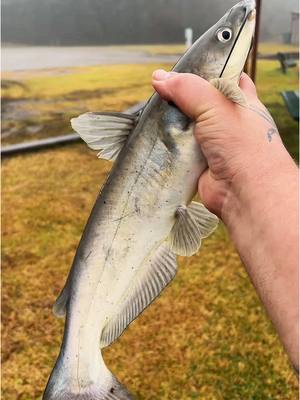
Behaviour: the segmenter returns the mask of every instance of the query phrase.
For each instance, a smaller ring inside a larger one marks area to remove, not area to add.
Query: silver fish
[[[111,373],[104,364],[99,347],[104,348],[118,338],[131,321],[135,319],[161,292],[176,275],[176,255],[190,256],[198,251],[202,240],[214,231],[219,220],[199,203],[192,201],[197,189],[198,179],[207,167],[207,162],[193,136],[193,122],[172,104],[164,101],[155,93],[142,111],[134,116],[116,113],[87,113],[72,120],[72,125],[91,149],[99,150],[98,157],[110,160],[116,160],[112,171],[95,204],[85,229],[65,286],[54,307],[55,315],[66,316],[64,336],[59,356],[48,382],[43,399],[48,400],[76,399],[81,400],[123,400],[132,398],[125,388]],[[194,73],[210,81],[231,99],[241,104],[245,101],[238,86],[239,78],[250,50],[255,24],[255,0],[243,0],[235,6],[214,26],[206,32],[176,64],[173,71]]]

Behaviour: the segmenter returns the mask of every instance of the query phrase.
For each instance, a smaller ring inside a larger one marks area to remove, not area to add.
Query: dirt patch
[[[110,95],[119,91],[119,89],[99,89],[91,91],[87,90],[81,90],[75,91],[65,95],[65,96],[62,98],[66,100],[77,101],[80,99],[87,99],[93,97],[95,97],[99,98],[108,95]]]
[[[24,80],[29,79],[33,77],[44,77],[42,76],[48,77],[49,75],[54,76],[61,76],[66,75],[72,73],[74,73],[74,69],[75,70],[79,71],[83,69],[82,67],[72,67],[68,68],[47,68],[35,70],[26,70],[8,71],[4,71],[3,74],[3,78],[9,80]]]
[[[11,80],[6,79],[1,81],[1,89],[8,89],[14,86],[18,86],[22,88],[25,88],[26,86],[23,82],[19,81]]]
[[[100,110],[106,108],[106,99],[124,97],[125,92],[135,90],[144,90],[145,84],[138,83],[131,85],[128,89],[122,88],[104,88],[92,90],[75,90],[62,96],[39,99],[32,96],[29,98],[20,97],[16,99],[9,97],[9,93],[2,98],[2,125],[1,138],[3,144],[12,144],[29,140],[38,139],[61,135],[71,132],[70,119],[75,115],[91,110]],[[6,89],[16,86],[27,89],[24,83],[6,79],[3,83]],[[123,100],[125,108],[133,105],[136,101],[128,101]],[[94,104],[99,104],[99,108],[94,108]]]

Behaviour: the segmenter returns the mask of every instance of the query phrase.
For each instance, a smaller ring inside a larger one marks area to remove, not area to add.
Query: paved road
[[[2,71],[30,70],[37,69],[95,65],[108,64],[149,63],[175,63],[179,56],[167,55],[157,55],[153,56],[142,51],[101,46],[87,47],[44,47],[2,47],[2,62],[1,60]]]

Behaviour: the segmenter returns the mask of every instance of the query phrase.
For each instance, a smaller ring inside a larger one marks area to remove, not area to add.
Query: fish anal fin
[[[202,239],[210,235],[216,228],[218,224],[218,218],[206,209],[202,204],[195,202],[191,202],[189,206],[181,206],[177,209],[176,216],[176,221],[168,238],[168,243],[171,249],[175,254],[183,256],[190,256],[196,253],[200,249]]]
[[[106,347],[119,337],[127,326],[156,298],[175,276],[177,269],[176,255],[163,243],[154,253],[154,254],[146,259],[143,265],[138,272],[135,279],[123,297],[117,310],[110,318],[102,332],[100,343],[101,348]]]
[[[240,87],[233,81],[229,79],[221,78],[216,78],[218,79],[214,79],[210,80],[210,83],[226,97],[233,102],[241,106],[246,107],[248,103],[244,94]]]
[[[130,134],[134,129],[138,119],[138,115],[125,114],[119,113],[95,113],[89,112],[72,119],[71,122],[72,127],[88,145],[92,150],[102,150],[98,153],[98,157],[103,159],[110,160],[116,159],[127,140]]]

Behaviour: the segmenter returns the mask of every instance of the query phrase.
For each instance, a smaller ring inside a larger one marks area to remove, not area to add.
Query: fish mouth
[[[245,15],[237,36],[234,42],[228,57],[219,78],[224,78],[239,81],[242,72],[246,61],[251,50],[255,30],[256,20],[256,4],[255,0],[243,0],[233,8],[240,8],[245,10]]]

